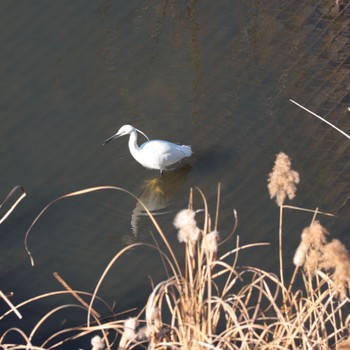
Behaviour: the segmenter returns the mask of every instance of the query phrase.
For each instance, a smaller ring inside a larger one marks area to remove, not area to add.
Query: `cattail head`
[[[211,254],[215,254],[216,253],[218,249],[218,245],[219,235],[217,231],[213,231],[207,234],[203,237],[202,246],[204,249],[204,251],[206,251]]]
[[[105,348],[104,339],[97,335],[91,339],[92,350],[103,350]]]
[[[129,318],[125,321],[124,326],[124,331],[119,344],[119,348],[120,350],[125,349],[128,343],[135,340],[137,336],[136,331],[136,327],[138,326],[138,322],[136,318]]]
[[[304,265],[306,259],[306,255],[308,250],[308,247],[302,242],[301,242],[298,247],[294,255],[293,260],[294,265],[299,267]]]
[[[173,223],[175,227],[179,230],[178,233],[178,240],[181,242],[197,242],[200,232],[200,230],[197,226],[195,218],[195,212],[190,209],[182,209],[176,216]]]
[[[278,206],[282,206],[286,198],[293,199],[295,196],[296,189],[296,185],[300,181],[298,172],[291,169],[291,162],[289,157],[285,153],[281,152],[277,155],[275,162],[272,172],[269,174],[268,183],[268,187],[270,198],[276,198],[276,202]]]
[[[146,322],[147,324],[143,327],[138,329],[137,335],[137,339],[139,340],[143,340],[148,339],[148,340],[150,344],[157,338],[157,333],[158,335],[161,330],[162,326],[161,313],[159,308],[155,307],[147,307],[146,310]],[[149,346],[149,349],[153,347]]]
[[[159,308],[157,307],[153,307],[151,308],[147,308],[146,311],[146,318],[147,324],[153,325],[157,328],[160,328],[161,324],[161,313]]]

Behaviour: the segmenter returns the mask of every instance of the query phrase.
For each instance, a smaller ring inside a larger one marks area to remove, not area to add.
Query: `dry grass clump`
[[[131,244],[117,253],[106,267],[92,294],[74,291],[62,280],[66,291],[56,292],[70,294],[76,298],[77,304],[65,305],[50,312],[37,323],[29,335],[18,329],[10,329],[0,337],[0,344],[3,349],[54,349],[69,344],[73,340],[89,337],[92,350],[115,349],[125,350],[138,348],[157,349],[184,349],[193,350],[222,349],[226,350],[245,349],[349,349],[348,331],[350,318],[345,314],[348,301],[347,293],[349,288],[350,255],[340,241],[334,239],[329,242],[329,233],[316,218],[320,211],[280,205],[281,210],[287,208],[310,211],[313,215],[310,225],[303,230],[300,243],[293,258],[296,268],[292,279],[287,286],[281,277],[256,267],[242,267],[238,265],[240,252],[245,249],[262,249],[267,243],[252,244],[248,246],[241,246],[237,235],[235,245],[229,242],[237,226],[237,214],[234,210],[234,225],[231,233],[218,235],[217,218],[212,220],[204,194],[197,188],[201,200],[197,212],[194,208],[193,194],[191,190],[188,208],[179,212],[173,222],[177,232],[179,243],[184,245],[185,253],[184,261],[178,260],[166,236],[144,204],[139,200],[153,223],[156,232],[154,245],[138,243]],[[157,250],[164,265],[167,277],[153,288],[142,310],[128,312],[118,315],[113,314],[112,307],[107,307],[98,296],[99,290],[111,267],[118,262],[119,258],[130,250],[143,246]],[[58,331],[47,339],[34,341],[37,330],[44,325],[49,316],[64,308],[78,308],[87,314],[86,325]],[[8,335],[15,332],[23,338],[22,344],[7,343]],[[76,192],[60,198],[106,189],[121,190],[115,187],[100,187]],[[52,293],[18,304],[15,309],[21,309],[24,305],[56,295]],[[30,229],[26,235],[26,248],[33,264],[34,262],[27,246]],[[287,167],[294,184],[298,177]],[[288,156],[284,155],[280,157],[286,165],[290,164]],[[0,320],[13,313],[12,309],[0,316]],[[301,277],[298,284],[294,282],[296,277]],[[44,212],[45,208],[31,227]]]

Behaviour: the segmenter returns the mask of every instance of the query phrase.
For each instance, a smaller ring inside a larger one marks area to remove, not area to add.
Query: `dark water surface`
[[[186,207],[190,188],[197,185],[206,194],[212,215],[215,211],[217,183],[222,182],[219,233],[225,237],[232,225],[232,209],[237,209],[239,217],[238,233],[242,243],[271,242],[271,246],[257,248],[241,255],[241,264],[257,265],[277,272],[278,263],[278,208],[268,195],[266,182],[277,152],[284,151],[291,157],[293,168],[299,172],[301,179],[294,205],[336,212],[349,195],[350,141],[330,127],[291,103],[290,97],[350,133],[349,100],[349,18],[347,10],[340,16],[332,1],[89,1],[5,1],[0,1],[1,147],[0,195],[4,197],[16,185],[24,185],[28,195],[0,227],[0,288],[5,293],[15,293],[11,300],[14,304],[43,293],[63,289],[51,274],[58,272],[73,289],[92,292],[104,269],[117,252],[131,242],[153,242],[154,227],[131,196],[119,191],[102,191],[62,200],[52,205],[32,229],[27,241],[36,265],[32,267],[24,248],[24,236],[30,225],[45,205],[63,194],[89,187],[104,185],[119,186],[142,198],[153,212],[180,256],[183,248],[177,241],[172,221],[177,210]],[[165,276],[158,254],[142,247],[123,256],[110,271],[98,294],[110,304],[116,303],[116,311],[142,306],[151,288],[149,276],[156,282]],[[192,146],[194,154],[182,168],[159,179],[158,173],[144,169],[129,154],[126,136],[104,147],[101,143],[125,124],[132,124],[150,136]],[[19,321],[12,315],[0,321],[1,331],[13,326],[29,332],[44,313],[63,303],[74,303],[73,298],[53,297],[21,309],[25,319]],[[302,230],[311,221],[311,214],[285,211],[285,263],[289,272],[292,268],[291,261]],[[347,204],[336,219],[320,218],[332,233],[350,247],[349,230],[350,212]],[[43,338],[64,321],[68,327],[84,322],[85,312],[60,311],[38,336]],[[195,208],[203,208],[199,195],[195,193]],[[0,315],[8,309],[7,304],[0,302]],[[108,311],[101,306],[101,313],[108,316]]]

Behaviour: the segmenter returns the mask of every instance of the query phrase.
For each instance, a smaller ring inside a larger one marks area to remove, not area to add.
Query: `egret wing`
[[[177,145],[173,143],[161,140],[152,140],[145,143],[140,147],[143,155],[143,158],[147,161],[147,165],[144,166],[155,169],[164,169],[171,165],[175,164],[183,158],[187,156],[183,150],[181,145]]]

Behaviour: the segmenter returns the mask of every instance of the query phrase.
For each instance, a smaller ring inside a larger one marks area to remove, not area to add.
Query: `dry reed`
[[[283,212],[283,205],[287,197],[292,200],[295,196],[296,190],[296,184],[298,184],[300,180],[298,172],[292,170],[290,158],[286,153],[280,152],[277,156],[272,171],[269,175],[268,180],[268,188],[271,199],[276,197],[276,204],[280,207],[279,224],[279,254],[280,274],[280,278],[283,285],[284,285],[283,265],[283,253],[282,234]]]
[[[63,282],[67,291],[44,295],[17,305],[6,312],[0,319],[7,317],[24,306],[62,293],[71,294],[78,304],[67,304],[52,310],[41,318],[28,335],[16,328],[9,329],[0,338],[2,349],[53,349],[69,345],[71,341],[90,337],[92,350],[113,349],[127,350],[137,348],[160,349],[228,349],[346,349],[349,343],[348,334],[349,317],[346,317],[347,293],[349,287],[350,257],[344,246],[337,240],[328,241],[329,234],[315,217],[321,212],[308,209],[314,215],[310,225],[302,232],[300,244],[293,259],[300,278],[298,289],[290,283],[288,290],[281,277],[256,267],[242,267],[238,265],[240,252],[245,249],[258,249],[263,243],[241,246],[236,235],[236,245],[232,246],[231,239],[237,226],[237,214],[234,210],[234,228],[227,236],[218,233],[217,207],[214,230],[205,195],[197,188],[201,201],[199,208],[204,208],[204,213],[195,214],[192,191],[188,208],[179,212],[174,221],[179,240],[185,247],[185,261],[179,261],[165,235],[152,215],[140,200],[156,229],[155,245],[135,243],[124,248],[113,257],[103,272],[92,295],[76,291]],[[128,250],[146,246],[159,252],[169,276],[154,286],[142,310],[117,317],[113,313],[112,307],[102,308],[103,302],[97,294],[110,269]],[[58,331],[45,340],[35,339],[38,329],[44,327],[47,320],[58,312],[66,309],[78,309],[87,314],[87,320],[85,325]],[[76,192],[59,198],[71,197],[99,190],[118,189],[110,185]],[[16,333],[22,340],[18,345],[6,342],[10,333]],[[27,244],[31,228],[44,213],[49,205],[40,214],[26,234],[26,248],[33,263]],[[83,296],[90,298],[87,303],[81,301]],[[294,184],[297,177],[293,174]],[[98,315],[105,315],[105,320]],[[220,243],[220,236],[224,237]]]

